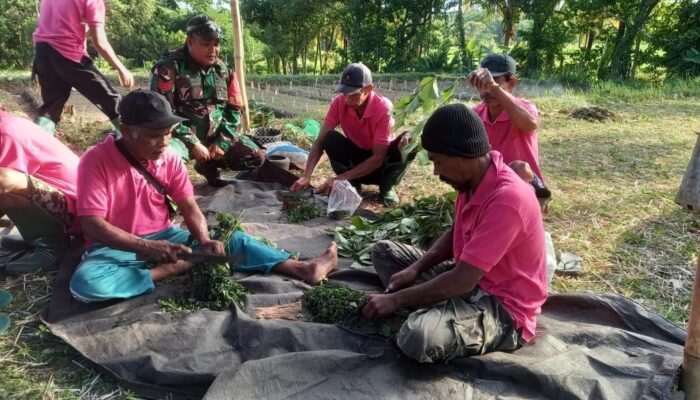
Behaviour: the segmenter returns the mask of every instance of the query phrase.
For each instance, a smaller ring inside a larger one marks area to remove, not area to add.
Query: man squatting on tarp
[[[116,140],[110,136],[86,152],[81,159],[78,168],[78,189],[77,214],[87,241],[85,254],[70,282],[70,289],[74,297],[81,301],[92,302],[133,297],[154,290],[154,282],[179,274],[193,267],[194,263],[178,259],[178,253],[188,253],[195,249],[210,253],[243,255],[243,260],[236,265],[236,271],[287,274],[315,285],[337,264],[336,246],[333,242],[322,255],[307,261],[294,260],[289,253],[270,247],[238,230],[227,244],[210,238],[206,220],[194,199],[193,189],[184,164],[179,155],[168,146],[173,126],[186,120],[173,114],[170,105],[162,95],[150,91],[136,90],[125,96],[120,104],[122,138]],[[172,198],[183,216],[187,230],[173,225],[169,216],[166,197],[134,167],[127,157],[143,166]]]
[[[422,144],[434,166],[434,174],[457,190],[454,225],[427,252],[399,243],[381,240],[372,249],[373,265],[389,294],[371,294],[362,311],[367,318],[378,318],[390,315],[402,307],[415,308],[397,334],[397,344],[406,355],[420,362],[446,361],[455,357],[477,355],[499,350],[508,351],[517,349],[534,337],[537,315],[547,296],[547,275],[543,225],[539,204],[532,188],[504,163],[502,155],[498,151],[490,150],[487,135],[479,116],[470,108],[462,104],[452,104],[439,108],[427,121],[422,134]]]

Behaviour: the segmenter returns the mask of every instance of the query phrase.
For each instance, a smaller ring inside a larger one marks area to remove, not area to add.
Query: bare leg
[[[276,265],[272,270],[276,272],[292,276],[312,285],[318,284],[328,273],[334,269],[337,264],[337,246],[335,242],[332,242],[325,252],[318,256],[310,260],[305,261],[301,261],[290,259],[284,261]]]
[[[168,277],[175,276],[183,273],[195,265],[193,262],[185,261],[179,261],[175,263],[161,264],[156,266],[150,269],[152,279],[154,282],[162,280]]]

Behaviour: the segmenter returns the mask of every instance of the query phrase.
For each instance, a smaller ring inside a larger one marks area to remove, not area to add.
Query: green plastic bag
[[[317,138],[320,132],[320,124],[316,121],[312,119],[305,119],[304,122],[304,127],[302,128],[291,123],[285,124],[285,127],[290,129],[296,133],[303,131],[308,135],[314,140]]]

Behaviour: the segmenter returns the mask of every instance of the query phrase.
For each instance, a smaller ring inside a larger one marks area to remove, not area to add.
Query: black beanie
[[[422,146],[426,151],[452,156],[468,158],[476,158],[489,153],[489,143],[484,125],[476,113],[469,107],[460,103],[453,103],[439,108],[429,117],[423,129],[422,138]]]

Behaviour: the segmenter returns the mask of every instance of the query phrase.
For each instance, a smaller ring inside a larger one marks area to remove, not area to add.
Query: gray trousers
[[[409,357],[420,362],[430,362],[447,361],[453,358],[485,354],[494,351],[511,351],[522,347],[521,330],[515,328],[515,321],[498,300],[477,286],[471,293],[412,312],[397,334],[397,346]],[[382,283],[386,288],[392,275],[407,267],[417,260],[424,252],[414,247],[391,241],[379,241],[372,248],[372,258],[374,267]],[[418,278],[416,283],[425,282],[453,268],[455,264],[445,262],[427,270]]]

